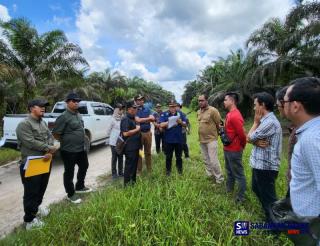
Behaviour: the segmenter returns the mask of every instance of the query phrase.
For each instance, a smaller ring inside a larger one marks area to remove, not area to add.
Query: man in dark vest
[[[85,135],[84,124],[81,116],[78,111],[79,103],[81,100],[79,96],[75,93],[71,92],[67,96],[65,101],[67,106],[65,111],[57,118],[53,132],[54,137],[61,142],[61,156],[64,163],[64,167],[65,169],[63,178],[64,182],[64,186],[67,194],[67,199],[71,202],[76,204],[81,202],[81,198],[75,193],[85,193],[93,191],[85,185],[85,177],[89,164],[87,154],[85,147]],[[77,182],[75,186],[73,185],[74,169],[76,164],[78,165]]]
[[[136,182],[136,177],[137,167],[139,156],[139,151],[141,147],[141,140],[140,125],[137,125],[135,121],[135,116],[137,112],[137,106],[134,101],[130,101],[126,103],[127,114],[122,119],[120,125],[120,134],[126,142],[124,149],[125,160],[124,179],[124,185],[133,184]]]

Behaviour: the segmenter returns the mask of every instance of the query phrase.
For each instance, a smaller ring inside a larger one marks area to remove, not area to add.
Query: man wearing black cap
[[[71,92],[67,96],[65,101],[67,105],[66,110],[57,118],[53,132],[54,137],[61,142],[61,156],[64,163],[64,167],[65,169],[63,178],[65,190],[66,190],[68,200],[74,203],[79,203],[82,201],[76,193],[86,193],[91,191],[91,189],[85,186],[85,177],[89,165],[88,160],[87,153],[85,149],[85,134],[83,121],[81,116],[78,111],[79,103],[81,100],[79,96],[75,93]],[[78,166],[77,182],[74,188],[73,180],[75,164],[79,165]]]
[[[179,174],[182,174],[182,148],[183,140],[182,131],[182,127],[186,127],[186,120],[184,116],[179,111],[178,113],[176,109],[177,103],[173,100],[169,102],[169,110],[161,115],[160,120],[160,124],[161,128],[165,129],[164,135],[165,145],[166,151],[165,149],[166,161],[166,173],[169,177],[171,173],[172,157],[173,159],[173,152],[175,152],[176,162],[176,166]]]
[[[140,95],[136,97],[136,101],[139,107],[135,119],[136,122],[140,124],[141,130],[141,138],[142,144],[144,151],[145,156],[145,160],[148,172],[150,173],[152,169],[151,158],[152,136],[151,130],[151,126],[150,122],[154,122],[154,117],[151,112],[152,111],[148,108],[144,107],[144,96]],[[142,170],[142,159],[143,158],[139,157],[138,165],[138,169],[137,170],[138,174],[141,174]]]
[[[16,131],[18,146],[20,149],[22,158],[20,162],[20,173],[24,189],[23,203],[25,215],[24,216],[24,220],[27,230],[33,227],[42,226],[43,222],[36,217],[37,211],[43,216],[48,215],[49,211],[46,207],[39,207],[42,202],[44,194],[46,190],[49,179],[50,173],[47,173],[30,177],[25,177],[25,173],[24,166],[28,156],[44,156],[45,160],[51,159],[53,154],[57,151],[53,144],[54,140],[46,123],[42,118],[45,112],[45,107],[50,104],[45,100],[40,99],[36,99],[29,102],[28,109],[30,113],[28,117],[18,124]]]
[[[135,121],[135,116],[137,112],[137,106],[134,101],[130,101],[126,103],[127,113],[122,119],[120,125],[120,133],[123,137],[126,142],[124,149],[125,160],[124,179],[124,184],[125,186],[131,183],[134,184],[136,181],[136,177],[137,167],[139,155],[139,150],[141,147],[141,142],[140,125],[137,125]]]
[[[160,145],[162,148],[163,153],[164,151],[164,143],[163,139],[164,137],[164,133],[161,127],[160,126],[160,117],[163,112],[162,112],[161,108],[161,104],[157,103],[159,104],[156,104],[155,112],[153,114],[155,121],[153,122],[154,126],[154,131],[156,147],[156,152],[159,153],[160,153]]]

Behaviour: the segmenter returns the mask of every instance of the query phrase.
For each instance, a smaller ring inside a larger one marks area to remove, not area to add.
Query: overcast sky
[[[0,0],[0,18],[4,20],[19,17],[27,17],[41,33],[47,31],[55,29],[62,29],[71,41],[80,45],[90,65],[92,71],[101,71],[109,67],[130,77],[137,76],[160,83],[164,88],[173,92],[179,99],[183,91],[184,84],[189,80],[195,79],[200,70],[208,65],[218,57],[227,55],[229,51],[241,48],[251,32],[262,25],[265,21],[273,17],[283,18],[294,5],[293,0],[267,0],[263,1],[251,0],[164,0],[160,1],[142,0],[88,0],[74,1],[52,0]]]

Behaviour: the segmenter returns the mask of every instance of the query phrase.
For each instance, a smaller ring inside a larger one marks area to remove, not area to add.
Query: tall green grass
[[[184,161],[184,171],[182,176],[178,175],[173,162],[173,175],[169,178],[165,176],[165,158],[163,154],[153,157],[153,171],[152,175],[145,174],[137,181],[136,185],[124,188],[122,181],[113,182],[92,194],[84,196],[85,202],[78,206],[72,205],[65,202],[52,206],[52,213],[45,220],[46,226],[41,229],[26,232],[22,229],[18,229],[15,233],[0,241],[0,245],[291,245],[284,235],[277,238],[258,230],[251,231],[250,236],[233,236],[234,221],[241,220],[256,222],[262,222],[263,213],[260,205],[251,190],[251,172],[248,160],[250,154],[251,146],[247,147],[244,153],[244,164],[248,188],[246,202],[242,205],[237,205],[234,201],[234,195],[227,194],[224,185],[213,185],[212,181],[206,178],[204,167],[197,138],[197,127],[195,114],[191,114],[192,133],[188,138],[191,155],[191,161]],[[285,196],[286,188],[285,174],[286,168],[286,161],[284,158],[277,182],[277,189],[279,197]],[[224,169],[224,165],[222,147],[220,144],[219,158]]]
[[[19,152],[16,150],[8,148],[0,148],[0,166],[5,164],[11,161],[18,159],[20,156],[20,152]]]

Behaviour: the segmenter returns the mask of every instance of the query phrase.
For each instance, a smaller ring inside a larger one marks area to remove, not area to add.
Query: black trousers
[[[182,149],[184,153],[185,158],[189,158],[189,149],[187,143],[187,138],[186,133],[183,133],[183,140]]]
[[[270,170],[262,170],[253,168],[252,171],[252,189],[253,191],[257,196],[262,206],[265,213],[266,218],[267,222],[271,220],[269,211],[270,207],[270,206],[273,202],[277,201],[277,199],[275,187],[275,181],[278,175],[278,171]]]
[[[64,163],[64,173],[63,178],[65,190],[68,195],[68,197],[70,197],[75,193],[75,189],[79,190],[85,187],[85,178],[88,167],[89,166],[87,154],[85,151],[79,152],[75,152],[61,151],[61,156]],[[78,169],[76,186],[74,187],[73,181],[74,175],[74,169],[76,164],[78,165]]]
[[[24,163],[20,165],[20,174],[23,186],[24,186],[23,205],[25,214],[24,217],[24,222],[30,222],[35,218],[38,211],[38,207],[41,205],[47,186],[49,180],[50,172],[49,173],[26,178],[24,177],[25,173],[25,169],[23,171]]]
[[[124,179],[124,184],[125,186],[131,183],[132,184],[134,184],[136,181],[136,177],[137,167],[139,156],[139,148],[138,150],[128,151],[125,150],[124,152],[125,156],[125,160]]]
[[[160,153],[160,146],[161,148],[163,153],[165,151],[164,140],[164,134],[165,133],[161,132],[158,134],[153,134],[155,135],[156,151],[158,153]]]
[[[121,155],[117,154],[115,147],[116,146],[111,146],[112,158],[112,176],[118,175],[117,174],[122,176],[123,174],[123,155]],[[118,173],[117,170],[117,162],[118,164]]]
[[[166,157],[166,171],[168,176],[171,172],[172,160],[173,156],[173,152],[175,152],[176,162],[176,166],[179,174],[182,174],[182,169],[183,171],[182,164],[182,144],[178,143],[166,143],[165,145],[166,149],[165,153]]]

